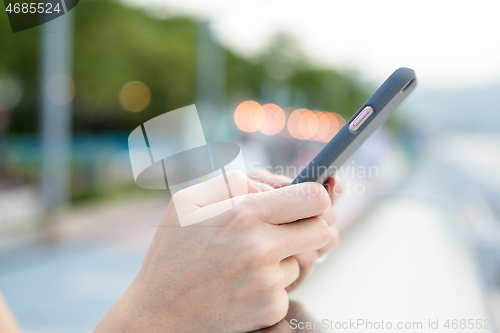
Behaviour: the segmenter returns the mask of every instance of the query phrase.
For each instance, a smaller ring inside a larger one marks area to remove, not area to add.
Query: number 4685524
[[[51,14],[55,12],[59,13],[61,10],[58,2],[54,8],[52,4],[53,3],[14,3],[13,6],[10,2],[6,9],[7,12],[12,13],[32,13],[30,14],[38,13],[43,14],[41,13]]]

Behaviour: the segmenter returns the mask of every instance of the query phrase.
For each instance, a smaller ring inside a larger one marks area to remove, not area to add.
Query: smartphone
[[[307,182],[318,182],[323,184],[330,176],[336,172],[339,168],[356,150],[369,136],[385,122],[398,106],[415,87],[417,83],[415,73],[411,68],[399,68],[389,77],[343,127],[326,145],[318,154],[300,173],[292,182],[292,184]]]

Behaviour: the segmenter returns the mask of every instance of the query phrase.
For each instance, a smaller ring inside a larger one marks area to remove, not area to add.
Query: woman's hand
[[[332,251],[339,244],[339,234],[337,229],[333,226],[336,221],[336,215],[334,205],[345,189],[342,182],[338,176],[332,176],[327,181],[324,186],[330,197],[330,206],[320,218],[324,219],[329,225],[330,240],[326,245],[317,250],[305,252],[294,256],[299,265],[300,271],[299,277],[290,285],[285,289],[289,292],[301,285],[312,272],[317,259]],[[293,179],[283,176],[274,174],[264,169],[257,169],[247,174],[250,178],[257,182],[269,185],[275,188],[281,188],[290,184]]]
[[[274,325],[284,318],[288,309],[288,296],[286,290],[305,273],[300,254],[312,253],[329,246],[332,230],[322,216],[330,218],[331,198],[323,186],[315,183],[306,183],[276,189],[252,180],[242,173],[232,172],[227,174],[230,183],[249,188],[250,192],[240,204],[226,212],[202,222],[181,228],[171,201],[151,244],[139,274],[97,327],[95,332],[229,332],[250,331]],[[175,193],[175,208],[185,211],[209,211],[220,202],[220,194],[227,190],[224,182],[208,181]]]

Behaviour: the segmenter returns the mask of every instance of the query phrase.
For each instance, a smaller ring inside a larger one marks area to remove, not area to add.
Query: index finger
[[[278,175],[271,172],[262,168],[258,168],[260,169],[255,169],[248,173],[248,177],[253,180],[257,182],[263,183],[271,186],[274,188],[280,188],[288,185],[291,183],[292,179],[283,175]]]
[[[322,185],[312,182],[300,183],[264,192],[250,194],[237,208],[243,212],[247,211],[251,212],[253,217],[261,221],[273,224],[278,224],[287,223],[306,218],[322,215],[331,205],[330,198],[326,190]]]

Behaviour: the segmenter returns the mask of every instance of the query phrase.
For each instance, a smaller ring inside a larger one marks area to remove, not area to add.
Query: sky
[[[491,0],[462,1],[458,0],[412,0],[351,0],[339,1],[317,0],[302,1],[288,0],[257,0],[249,1],[227,0],[124,0],[129,3],[153,9],[154,16],[168,13],[193,15],[210,21],[213,33],[220,42],[242,54],[251,56],[257,54],[267,46],[275,33],[287,32],[295,37],[306,54],[317,65],[357,72],[361,78],[374,83],[381,82],[398,67],[409,67],[415,70],[422,88],[457,89],[486,87],[500,82],[500,28],[498,16],[500,12],[500,2]]]

